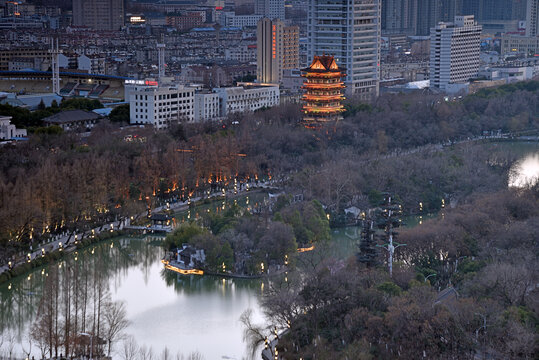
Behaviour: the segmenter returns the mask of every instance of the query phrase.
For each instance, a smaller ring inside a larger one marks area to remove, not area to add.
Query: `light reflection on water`
[[[508,186],[511,187],[521,188],[528,187],[535,185],[539,180],[539,153],[534,153],[528,155],[514,165],[512,167],[509,174]]]

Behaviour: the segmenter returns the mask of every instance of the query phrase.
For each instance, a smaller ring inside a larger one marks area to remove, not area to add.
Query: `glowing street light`
[[[27,255],[27,260],[29,264],[31,261],[31,255],[29,252]]]
[[[41,250],[42,255],[41,253],[42,257],[46,256],[45,255],[45,250],[43,247]]]

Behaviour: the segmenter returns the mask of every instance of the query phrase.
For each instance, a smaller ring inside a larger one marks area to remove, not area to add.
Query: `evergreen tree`
[[[369,267],[375,267],[378,263],[378,257],[379,253],[376,244],[374,222],[372,219],[366,219],[362,221],[362,230],[361,239],[359,245],[359,253],[357,254],[357,258],[359,262],[364,264]]]

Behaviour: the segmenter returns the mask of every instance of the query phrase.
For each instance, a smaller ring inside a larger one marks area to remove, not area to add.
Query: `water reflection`
[[[58,271],[62,283],[66,269],[80,269],[77,276],[68,281],[90,284],[97,276],[106,280],[113,301],[126,301],[127,314],[131,324],[126,332],[134,336],[138,343],[153,347],[155,354],[160,353],[165,346],[174,353],[179,352],[185,354],[199,350],[207,360],[227,356],[240,359],[245,355],[241,325],[238,320],[242,312],[249,308],[254,310],[257,321],[263,321],[257,296],[260,292],[261,280],[248,280],[226,279],[210,276],[184,276],[164,270],[161,261],[163,250],[159,245],[160,239],[148,237],[144,239],[132,238],[118,238],[66,255],[65,259],[53,265]],[[27,336],[29,327],[36,319],[39,305],[44,289],[45,280],[52,269],[45,267],[35,270],[30,274],[0,286],[0,334],[7,337],[8,332],[16,334],[16,353],[21,354],[21,344]]]
[[[508,187],[514,187],[519,188],[530,187],[536,184],[539,180],[539,153],[530,154],[521,160],[516,163],[510,170],[509,174]]]

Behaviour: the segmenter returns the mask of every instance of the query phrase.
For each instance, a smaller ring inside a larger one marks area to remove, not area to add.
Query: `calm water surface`
[[[127,306],[127,315],[131,323],[125,333],[133,335],[139,345],[151,346],[155,354],[160,354],[166,346],[173,354],[180,352],[185,355],[198,350],[207,360],[220,359],[241,359],[246,357],[247,350],[243,340],[243,328],[239,321],[241,314],[248,309],[253,309],[255,322],[262,323],[264,319],[258,299],[263,290],[262,280],[225,279],[211,276],[185,276],[164,270],[160,260],[164,255],[158,239],[148,237],[143,239],[133,238],[116,238],[67,256],[85,264],[86,268],[99,270],[108,278],[111,299],[125,302]],[[0,333],[5,339],[8,333],[16,333],[18,344],[14,349],[19,352],[24,343],[28,327],[35,320],[44,282],[49,269],[37,269],[27,276],[15,279],[10,283],[0,285]],[[204,205],[192,210],[176,214],[177,222],[198,218],[204,210],[223,211],[234,202],[243,207],[255,207],[265,200],[265,194],[253,193],[247,197]],[[356,253],[360,231],[355,228],[332,230],[333,246],[327,255],[340,258]],[[530,145],[514,173],[523,176],[535,175],[539,168],[539,153],[536,145]],[[407,218],[406,222],[411,226],[419,224],[419,219]],[[114,354],[114,359],[121,358]],[[37,349],[33,353],[38,356]]]

